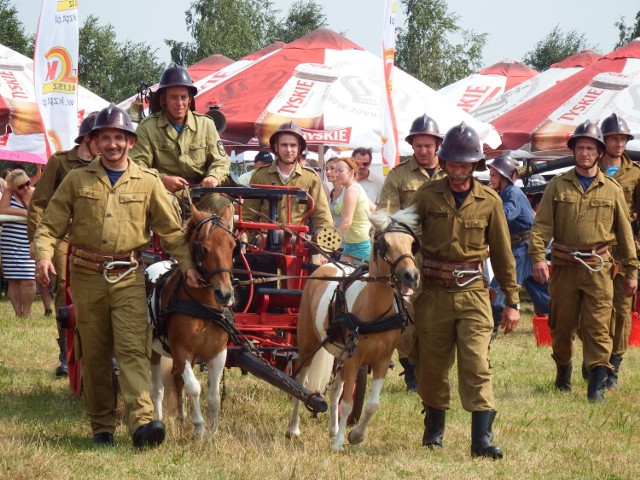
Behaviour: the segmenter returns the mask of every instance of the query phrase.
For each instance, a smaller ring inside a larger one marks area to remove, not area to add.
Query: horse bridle
[[[205,238],[216,228],[220,228],[233,237],[236,244],[236,249],[239,248],[239,241],[229,226],[225,225],[225,220],[216,214],[212,214],[199,222],[194,228],[191,234],[196,236],[191,249],[192,258],[200,275],[204,278],[206,284],[208,285],[211,278],[217,274],[226,273],[232,274],[232,270],[228,268],[219,268],[212,271],[208,271],[204,264],[205,251],[200,239],[200,234],[204,229],[205,225],[211,224],[204,234]]]
[[[373,246],[375,255],[376,251],[381,257],[390,267],[390,275],[392,279],[395,279],[395,269],[402,260],[409,257],[417,267],[415,256],[419,251],[421,246],[421,242],[419,238],[408,225],[391,218],[391,222],[385,229],[375,233]],[[393,262],[386,257],[388,246],[384,238],[384,235],[392,232],[396,232],[410,235],[413,239],[411,254],[407,253],[401,255],[393,261]]]

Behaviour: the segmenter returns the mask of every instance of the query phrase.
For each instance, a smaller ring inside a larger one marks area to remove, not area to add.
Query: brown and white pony
[[[310,390],[323,389],[333,364],[327,350],[337,357],[339,367],[329,388],[330,411],[329,434],[333,439],[332,450],[343,451],[347,420],[353,408],[352,394],[344,395],[339,403],[342,392],[353,392],[357,374],[362,364],[370,365],[373,375],[372,391],[364,407],[362,419],[349,433],[348,440],[352,445],[364,441],[368,423],[379,406],[381,390],[393,352],[399,342],[402,324],[406,319],[401,297],[419,286],[420,274],[415,262],[415,256],[419,249],[419,241],[414,232],[417,222],[417,215],[412,207],[390,215],[384,212],[373,212],[369,218],[375,229],[374,242],[368,272],[362,280],[347,280],[354,270],[336,265],[326,265],[316,270],[306,283],[302,296],[297,331],[300,358],[303,363],[296,380],[304,386],[309,379],[320,379],[318,385],[306,384]],[[295,398],[286,437],[298,437],[300,433],[299,411],[300,403]],[[330,281],[313,278],[345,276],[345,281]],[[336,307],[335,298],[343,298],[343,307]],[[331,317],[338,324],[330,325]],[[365,281],[369,279],[377,277],[377,281]]]
[[[182,420],[185,415],[182,392],[183,386],[191,402],[195,437],[206,433],[199,401],[201,386],[193,371],[194,362],[198,359],[206,363],[208,378],[208,392],[207,399],[210,429],[215,432],[221,402],[220,385],[227,354],[228,333],[224,328],[223,308],[232,306],[234,299],[231,271],[233,267],[232,258],[237,242],[232,230],[234,209],[231,204],[224,207],[219,215],[199,211],[192,206],[192,216],[188,224],[186,233],[193,260],[205,281],[205,286],[198,288],[189,287],[180,271],[175,268],[159,290],[153,293],[160,296],[159,301],[151,301],[152,305],[157,305],[160,311],[155,313],[164,318],[164,327],[159,338],[154,339],[151,364],[152,372],[151,396],[158,420],[163,418],[162,403],[164,392],[160,361],[161,355],[173,357],[173,365],[171,373],[176,386],[178,414]],[[147,270],[148,277],[153,283],[167,267],[166,261],[150,266]]]

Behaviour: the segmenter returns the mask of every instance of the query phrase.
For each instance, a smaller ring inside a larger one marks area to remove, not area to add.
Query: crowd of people
[[[568,142],[577,166],[548,182],[537,213],[516,184],[518,163],[507,155],[489,162],[489,185],[485,185],[473,175],[488,168],[476,130],[462,123],[445,132],[426,114],[414,119],[406,139],[415,153],[381,177],[372,171],[372,148],[356,148],[351,155],[327,159],[322,171],[304,164],[307,144],[301,128],[292,121],[279,125],[269,139],[270,151],[257,154],[252,171],[238,179],[241,184],[296,186],[312,195],[316,206],[309,219],[313,230],[334,227],[342,234],[342,262],[367,263],[371,254],[369,213],[377,208],[392,213],[412,206],[419,213],[421,248],[414,259],[422,274],[421,288],[405,300],[414,322],[403,331],[398,351],[408,390],[418,393],[425,410],[423,444],[428,449],[443,448],[446,412],[451,408],[449,374],[457,356],[460,398],[463,408],[471,414],[471,453],[473,457],[503,458],[503,450],[494,443],[493,425],[497,412],[491,379],[488,347],[500,326],[506,335],[516,329],[520,318],[520,286],[526,290],[536,309],[549,315],[557,389],[570,391],[575,336],[582,340],[589,401],[602,402],[606,388],[616,388],[629,334],[631,303],[637,289],[638,261],[632,228],[640,202],[640,168],[625,155],[626,142],[632,137],[623,119],[613,114],[598,126],[590,122],[578,125]],[[194,112],[196,89],[186,69],[172,66],[163,73],[148,116],[135,129],[127,112],[112,104],[84,121],[73,149],[53,155],[36,187],[21,169],[10,172],[0,204],[0,213],[28,217],[28,222],[4,222],[1,239],[4,277],[10,282],[9,296],[17,315],[30,316],[36,281],[44,288],[57,281],[56,306],[60,306],[66,262],[70,264],[77,322],[76,355],[82,358],[85,403],[95,445],[112,445],[116,425],[112,391],[112,354],[117,358],[129,432],[136,447],[159,445],[166,435],[163,423],[153,418],[148,361],[152,331],[147,323],[144,274],[137,262],[153,228],[194,288],[202,279],[195,268],[179,226],[186,202],[175,205],[171,199],[190,185],[215,186],[225,184],[231,165],[211,117]],[[268,212],[266,200],[244,200],[247,219],[262,220]],[[197,207],[216,212],[225,200],[213,195],[203,197]],[[292,223],[308,217],[309,204],[299,204],[291,209]],[[55,374],[64,374],[64,337],[59,330],[60,363]],[[495,275],[490,284],[483,271],[489,258]],[[104,264],[116,261],[119,266],[106,272]],[[116,282],[106,281],[111,274],[123,278]],[[547,258],[551,241],[551,270]],[[284,219],[284,201],[278,213]]]

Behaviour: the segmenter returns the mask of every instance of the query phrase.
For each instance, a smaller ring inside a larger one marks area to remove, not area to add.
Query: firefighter
[[[49,274],[57,273],[52,263],[56,243],[69,235],[71,288],[77,320],[76,329],[76,357],[82,360],[83,398],[90,420],[94,445],[112,445],[116,421],[116,406],[113,398],[112,371],[112,355],[116,357],[120,370],[120,387],[125,406],[125,418],[135,447],[159,445],[164,440],[165,428],[161,421],[155,419],[149,392],[150,386],[151,327],[147,321],[147,307],[141,250],[148,245],[150,228],[160,237],[167,252],[177,260],[190,285],[197,286],[201,278],[196,272],[176,213],[157,174],[141,168],[129,159],[128,153],[137,140],[129,114],[112,103],[97,114],[92,134],[101,155],[100,160],[69,173],[55,192],[35,233],[36,278],[45,286],[49,284]]]
[[[556,177],[548,183],[532,228],[529,250],[533,263],[533,277],[540,283],[549,282],[551,305],[549,320],[552,342],[553,358],[556,364],[555,387],[562,391],[571,391],[573,343],[577,330],[581,328],[584,362],[589,374],[587,397],[591,402],[604,401],[605,383],[611,366],[612,342],[610,327],[613,314],[613,279],[616,274],[616,262],[620,262],[624,278],[622,282],[625,296],[632,296],[636,293],[638,264],[628,210],[622,189],[616,181],[599,170],[597,162],[606,149],[600,128],[589,120],[576,127],[567,145],[573,152],[576,164],[574,168]],[[546,246],[553,236],[551,256],[553,268],[550,277],[546,257]],[[611,253],[615,243],[618,256],[615,263]]]
[[[492,444],[493,437],[492,426],[496,415],[488,354],[493,328],[489,291],[482,273],[482,265],[489,255],[495,274],[506,297],[502,319],[505,335],[514,330],[519,322],[519,290],[507,223],[502,208],[500,197],[491,189],[474,180],[472,172],[486,169],[481,143],[475,130],[462,123],[448,131],[438,152],[439,162],[447,177],[422,185],[413,198],[421,222],[422,254],[422,279],[420,292],[414,304],[417,339],[417,363],[418,391],[425,408],[423,446],[433,449],[442,447],[445,423],[445,413],[450,407],[450,392],[449,373],[457,354],[460,398],[464,409],[471,412],[471,457],[503,458],[502,448]]]
[[[197,90],[188,71],[184,67],[170,66],[162,73],[157,92],[153,95],[150,107],[152,113],[140,122],[136,132],[138,139],[130,155],[134,162],[149,168],[160,175],[162,182],[168,191],[173,193],[181,191],[187,186],[215,187],[221,185],[229,175],[230,161],[211,117],[195,112],[195,97]],[[217,204],[218,197],[205,196],[198,206],[213,212],[222,205]]]
[[[489,166],[490,173],[489,184],[501,197],[511,239],[511,249],[516,263],[517,283],[525,288],[537,311],[547,314],[549,310],[549,295],[547,285],[538,283],[533,279],[531,261],[527,252],[530,233],[534,217],[534,212],[528,199],[521,189],[514,185],[517,174],[517,162],[508,155],[503,155],[496,158]],[[496,293],[492,303],[492,307],[494,322],[494,336],[497,334],[505,305],[505,295],[501,290],[495,277],[491,283],[491,287]]]
[[[249,184],[289,186],[300,187],[309,193],[315,201],[315,208],[311,217],[313,227],[316,231],[322,228],[334,226],[326,196],[323,190],[322,182],[317,172],[309,167],[302,167],[299,163],[300,155],[306,148],[306,141],[299,126],[292,122],[286,122],[279,126],[269,139],[271,151],[276,156],[276,161],[255,171]],[[291,209],[291,222],[298,225],[309,209],[309,204],[297,204],[293,203]],[[268,214],[268,200],[246,200],[245,205],[266,215]],[[245,208],[245,216],[251,220],[263,222],[264,218]],[[281,222],[286,219],[286,201],[280,201],[279,218]],[[323,262],[327,261],[323,258]]]
[[[605,152],[598,162],[599,169],[607,175],[614,178],[622,187],[626,203],[630,213],[631,222],[637,222],[637,215],[640,210],[640,166],[634,163],[625,152],[627,143],[634,138],[631,134],[626,122],[623,118],[613,113],[602,121],[601,128],[605,145]],[[624,295],[624,275],[618,274],[614,279],[614,298],[615,324],[612,331],[613,341],[612,354],[609,362],[613,368],[609,370],[606,382],[606,388],[617,388],[619,368],[627,348],[631,325],[631,315],[633,307],[633,299]],[[611,254],[615,260],[619,255],[617,246],[612,245]]]
[[[27,234],[29,241],[33,243],[35,231],[42,219],[45,210],[57,188],[69,172],[75,168],[87,166],[99,157],[97,147],[92,141],[89,134],[93,128],[97,111],[86,116],[81,123],[78,134],[75,140],[76,145],[71,150],[56,152],[50,157],[40,179],[37,183],[28,207],[27,226]],[[57,274],[55,280],[55,299],[54,303],[56,311],[65,305],[66,266],[68,242],[64,237],[55,247],[55,252],[53,260]],[[66,339],[64,330],[58,321],[57,323],[59,354],[59,363],[54,372],[57,377],[67,376],[68,371],[66,349]]]
[[[383,186],[377,208],[392,214],[409,206],[416,191],[426,182],[442,178],[446,175],[439,164],[437,152],[442,143],[442,136],[435,120],[425,114],[415,119],[405,140],[412,146],[414,153],[412,157],[393,168],[386,177]],[[413,324],[409,324],[403,332],[398,347],[399,361],[404,370],[404,377],[407,391],[417,391],[417,381],[414,371],[414,366],[408,359],[415,343],[415,329]],[[407,302],[411,317],[413,317],[412,302]]]

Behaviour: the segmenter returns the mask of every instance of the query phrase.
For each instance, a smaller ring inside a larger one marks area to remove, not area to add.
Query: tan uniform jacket
[[[412,202],[413,197],[416,191],[426,182],[432,180],[437,180],[446,176],[445,173],[438,164],[431,178],[426,170],[419,165],[414,156],[408,160],[399,164],[390,171],[386,177],[380,196],[377,209],[386,211],[392,214],[400,210],[408,207]]]
[[[448,262],[459,262],[463,263],[482,262],[490,256],[493,269],[502,290],[506,296],[506,304],[519,304],[519,287],[516,280],[516,268],[511,246],[509,231],[501,200],[498,193],[474,180],[471,191],[460,207],[456,209],[454,200],[446,178],[435,181],[426,183],[415,193],[414,200],[421,223],[422,253],[423,258],[437,259]]]
[[[617,250],[620,257],[615,259],[621,262],[626,278],[636,278],[638,264],[628,211],[623,192],[618,183],[598,170],[595,178],[585,193],[575,173],[575,168],[556,177],[547,184],[532,229],[529,247],[529,254],[534,262],[545,261],[545,249],[550,239],[566,244],[580,247],[593,247],[605,244],[618,244]],[[559,265],[567,265],[572,262],[554,258],[553,263]]]
[[[194,265],[177,216],[164,187],[156,174],[142,169],[130,160],[128,168],[113,187],[99,160],[95,160],[87,167],[71,171],[60,185],[54,194],[35,235],[35,248],[36,260],[53,258],[55,241],[63,238],[69,230],[70,241],[75,245],[104,254],[114,253],[119,254],[146,248],[150,239],[150,230],[159,235],[167,252],[176,259],[184,272]]]
[[[297,162],[286,184],[283,183],[277,169],[277,162],[264,166],[255,171],[249,184],[288,186],[299,187],[308,192],[315,202],[315,209],[311,217],[313,224],[314,230],[326,227],[333,226],[333,221],[326,196],[323,189],[321,179],[313,169],[300,166]],[[291,219],[293,224],[299,224],[308,209],[308,205],[300,204],[293,200],[291,210]],[[243,204],[268,216],[268,202],[264,200],[247,200]],[[287,218],[286,199],[280,202],[279,211],[279,222],[285,222]],[[244,219],[263,222],[265,220],[248,209],[244,209]]]
[[[135,146],[130,152],[130,158],[138,164],[149,168],[162,176],[168,175],[183,177],[192,184],[198,184],[207,176],[214,176],[220,184],[228,177],[230,166],[230,161],[224,149],[213,121],[210,117],[189,111],[185,125],[181,135],[178,134],[163,112],[153,114],[143,120],[136,129],[137,139]]]
[[[622,188],[627,206],[631,215],[632,220],[640,211],[640,166],[634,163],[625,152],[622,157],[620,167],[613,177]],[[600,160],[597,166],[606,174],[606,170]]]
[[[41,220],[51,198],[53,194],[62,181],[70,171],[79,166],[84,166],[88,163],[79,158],[77,153],[78,145],[70,150],[54,153],[49,159],[44,169],[41,177],[37,183],[28,207],[27,228],[27,235],[30,241],[33,241],[36,229]],[[99,158],[99,156],[95,156],[93,160]]]

